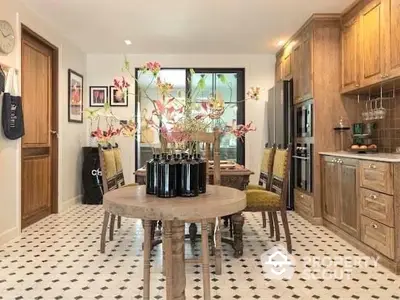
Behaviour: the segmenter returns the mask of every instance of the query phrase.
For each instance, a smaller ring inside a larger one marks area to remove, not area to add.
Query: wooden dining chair
[[[259,181],[258,185],[253,185],[251,184],[247,186],[247,190],[270,190],[271,186],[274,157],[276,149],[276,145],[275,144],[269,147],[267,142],[264,149],[261,162]],[[269,212],[268,216],[270,228],[270,233],[271,239],[274,235],[274,219],[273,213]],[[263,228],[267,227],[266,226],[266,211],[261,212],[262,216]]]
[[[289,172],[291,161],[291,145],[286,149],[276,149],[274,157],[272,176],[270,186],[270,190],[250,189],[245,191],[247,200],[247,206],[245,211],[266,211],[273,214],[276,239],[279,242],[280,237],[277,212],[280,211],[285,234],[288,252],[291,253],[292,249],[291,239],[287,214],[287,200],[288,194]]]
[[[118,188],[117,179],[117,170],[115,161],[115,157],[113,148],[109,145],[108,147],[103,147],[100,145],[98,146],[99,150],[100,166],[102,172],[103,190],[103,195],[109,191],[114,190]],[[113,238],[115,219],[116,215],[111,214],[107,211],[104,211],[104,217],[101,235],[100,244],[100,252],[103,253],[105,252],[105,246],[106,234],[109,223],[110,225],[109,237],[112,242]],[[112,219],[110,221],[110,214]]]

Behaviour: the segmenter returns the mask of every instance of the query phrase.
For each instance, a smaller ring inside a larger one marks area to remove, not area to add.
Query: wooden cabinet
[[[282,69],[283,65],[282,62],[282,58],[280,57],[278,57],[276,61],[275,72],[275,81],[277,82],[282,80],[282,72],[283,74]]]
[[[395,245],[394,243],[395,231],[393,228],[386,226],[367,217],[361,215],[361,240],[366,244],[372,248],[380,252],[390,258],[394,260],[395,252]]]
[[[359,237],[360,229],[360,217],[358,189],[359,184],[358,179],[358,161],[350,159],[338,159],[339,169],[339,187],[338,191],[339,199],[339,227],[341,228],[349,234],[355,237]]]
[[[337,195],[339,184],[338,179],[338,168],[337,159],[333,157],[327,156],[323,158],[322,170],[323,176],[322,183],[322,189],[323,211],[323,217],[332,223],[337,224],[338,222],[338,210]]]
[[[314,210],[314,201],[313,197],[297,189],[294,189],[294,194],[295,202],[294,200],[295,211],[299,214],[307,219],[311,217]]]
[[[312,58],[313,54],[312,47],[312,27],[310,28],[306,28],[303,35],[303,39],[301,47],[302,48],[301,55],[301,69],[300,73],[301,81],[301,92],[303,100],[307,100],[313,98],[313,77]]]
[[[367,86],[381,81],[385,73],[384,24],[384,17],[382,1],[385,0],[376,0],[370,2],[361,12],[360,16],[361,38],[360,61],[361,59],[361,86]]]
[[[361,186],[365,188],[377,191],[388,194],[393,194],[393,166],[389,163],[369,161],[361,161],[360,164],[360,176]]]
[[[384,0],[384,11],[386,23],[386,27],[384,31],[385,45],[386,71],[385,77],[396,77],[400,76],[400,0]]]
[[[283,79],[287,79],[291,77],[292,75],[292,56],[290,51],[289,53],[285,53],[283,57]]]
[[[358,16],[356,16],[342,26],[342,55],[342,92],[355,89],[360,87],[359,55],[358,55],[360,47],[359,38],[359,20]]]
[[[292,73],[293,77],[293,100],[294,104],[301,102],[302,100],[303,93],[302,88],[302,61],[303,57],[302,52],[302,46],[303,45],[299,44],[293,49],[292,59],[293,69]]]
[[[349,234],[355,237],[359,237],[360,233],[360,219],[358,189],[358,160],[345,159],[327,156],[323,158],[322,185],[323,213],[323,217],[330,222],[336,225]]]
[[[361,212],[361,214],[377,221],[391,227],[394,227],[394,198],[392,195],[388,195],[374,191],[363,188],[360,188]]]

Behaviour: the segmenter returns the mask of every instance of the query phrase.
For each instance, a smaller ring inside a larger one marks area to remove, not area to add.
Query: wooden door
[[[343,159],[338,159],[339,167],[339,195],[339,226],[350,235],[359,238],[360,234],[360,204],[358,192],[359,188],[358,171],[358,165],[357,160]]]
[[[358,54],[360,50],[359,39],[359,18],[355,17],[343,25],[342,32],[342,92],[358,88],[360,85],[359,63]]]
[[[53,85],[56,85],[53,72],[54,50],[27,30],[22,33],[22,98],[25,126],[25,135],[22,139],[21,161],[22,175],[21,226],[23,228],[49,215],[54,210],[53,201],[57,201],[55,192],[57,173],[57,137],[50,132],[56,129],[56,110]]]
[[[386,70],[385,77],[396,77],[400,76],[400,0],[385,0],[383,4],[386,18],[385,19],[386,23],[384,32],[385,36],[385,48]]]
[[[304,34],[304,40],[302,44],[302,53],[301,74],[302,96],[303,100],[307,100],[313,98],[313,78],[312,57],[313,53],[312,48],[312,28],[307,28]]]
[[[334,224],[338,224],[338,179],[339,179],[337,158],[327,156],[323,158],[322,171],[323,175],[322,184],[323,216],[324,218]]]
[[[302,49],[301,44],[298,44],[296,48],[293,49],[292,59],[293,67],[292,73],[293,77],[293,100],[294,104],[301,102],[302,98],[302,82],[301,78],[302,70]]]
[[[365,8],[361,13],[361,47],[360,51],[361,55],[361,85],[366,86],[380,82],[384,78],[385,68],[383,28],[384,22],[384,13],[382,5],[382,0],[375,0],[365,7]]]

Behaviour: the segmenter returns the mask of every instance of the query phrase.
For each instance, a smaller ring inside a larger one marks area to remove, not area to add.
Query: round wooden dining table
[[[236,213],[246,209],[246,197],[244,192],[233,188],[211,185],[207,186],[207,193],[191,198],[182,197],[170,198],[159,198],[155,196],[146,194],[146,185],[122,188],[105,193],[103,200],[103,209],[112,214],[129,218],[138,218],[144,220],[145,234],[149,236],[144,238],[144,283],[143,296],[144,300],[150,299],[150,278],[151,224],[153,220],[162,220],[164,228],[164,245],[166,284],[167,300],[186,300],[185,293],[186,280],[185,271],[184,242],[185,222],[197,221],[202,220],[202,235],[208,236],[207,228],[208,220]],[[208,237],[202,240],[203,281],[204,299],[207,300],[211,299],[210,292],[210,279]]]

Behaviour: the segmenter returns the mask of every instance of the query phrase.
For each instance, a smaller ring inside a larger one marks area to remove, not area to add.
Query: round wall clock
[[[1,53],[8,54],[12,52],[14,48],[15,44],[15,36],[14,31],[10,23],[4,20],[0,20],[0,51]]]

